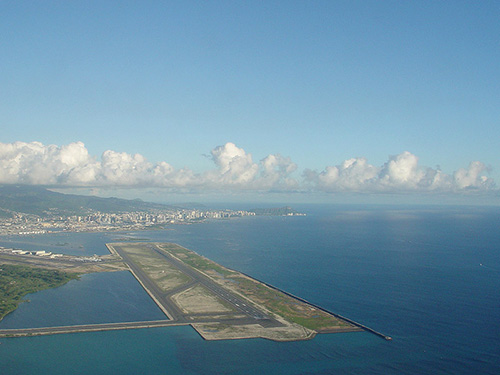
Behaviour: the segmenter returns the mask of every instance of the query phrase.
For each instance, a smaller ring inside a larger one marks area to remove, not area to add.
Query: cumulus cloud
[[[445,174],[439,169],[435,169],[419,166],[418,157],[407,151],[398,155],[391,156],[383,166],[377,167],[369,164],[365,158],[349,159],[336,166],[327,166],[324,171],[318,172],[307,169],[303,174],[305,180],[320,191],[335,192],[351,191],[356,192],[426,192],[430,191],[451,192],[457,192],[467,190],[490,190],[496,187],[494,181],[483,174],[486,168],[482,162],[472,162],[467,169],[461,168],[452,175]]]
[[[159,185],[165,184],[165,177],[176,176],[176,171],[166,163],[152,164],[139,154],[132,155],[108,150],[103,153],[100,161],[89,155],[88,151],[82,142],[77,142],[62,146],[50,145],[46,146],[38,142],[27,143],[21,142],[17,142],[10,144],[0,143],[0,183],[15,183],[45,185],[90,186],[104,186],[108,185],[129,186],[134,186],[153,183]]]
[[[270,155],[260,161],[261,171],[259,182],[262,188],[271,188],[292,189],[298,187],[298,182],[290,176],[297,169],[297,165],[293,162],[290,157],[284,157],[280,154]]]
[[[462,168],[456,171],[453,175],[453,179],[454,185],[461,189],[488,189],[494,187],[494,183],[492,179],[488,178],[481,174],[486,170],[486,166],[482,163],[478,161],[475,161],[470,163],[469,167],[466,169]]]
[[[415,189],[425,175],[425,171],[418,166],[418,158],[414,155],[406,151],[401,154],[390,157],[390,159],[383,167],[378,176],[380,184],[384,186],[398,186],[410,189]]]
[[[89,154],[83,143],[77,142],[60,147],[52,145],[46,146],[38,142],[27,143],[21,142],[14,142],[16,143],[6,144],[0,143],[0,182],[5,183],[44,184],[65,184],[73,182],[81,183],[85,180],[96,180],[95,170],[97,164],[94,159]]]
[[[203,190],[302,191],[346,192],[411,192],[434,191],[445,192],[488,191],[496,188],[493,180],[485,175],[487,168],[483,163],[474,161],[466,168],[461,168],[449,175],[440,170],[420,166],[417,156],[407,152],[392,156],[380,168],[371,164],[363,157],[348,159],[337,165],[327,166],[323,171],[303,170],[301,182],[294,175],[298,168],[291,158],[277,154],[271,154],[255,163],[251,154],[230,142],[214,148],[210,155],[215,167],[207,172],[197,174],[187,168],[177,169],[165,161],[154,163],[147,160],[143,155],[107,150],[98,158],[89,154],[83,142],[76,142],[61,146],[43,144],[39,142],[16,142],[12,143],[0,143],[0,184],[18,184],[51,185],[74,187],[156,187],[195,191]]]
[[[314,183],[319,190],[328,191],[358,191],[361,186],[370,186],[377,173],[377,168],[369,164],[365,158],[353,158],[348,160],[347,160],[337,166],[328,166],[319,174],[310,170],[306,170],[304,174],[306,180]]]
[[[216,147],[210,153],[216,168],[200,175],[187,168],[177,169],[165,161],[153,164],[140,154],[131,154],[109,150],[103,152],[100,159],[90,156],[83,142],[77,142],[62,146],[47,145],[37,142],[28,143],[16,142],[9,144],[0,143],[0,183],[15,183],[45,185],[78,186],[160,187],[194,189],[202,188],[219,189],[248,189],[253,190],[277,188],[281,186],[297,186],[297,182],[288,176],[296,169],[296,165],[288,158],[277,155],[270,155],[258,164],[253,162],[251,154],[231,143]]]
[[[209,186],[216,186],[226,188],[236,188],[246,190],[287,190],[298,186],[298,182],[290,176],[297,168],[296,164],[292,162],[289,157],[284,157],[279,154],[272,154],[267,156],[258,163],[254,162],[251,154],[247,153],[243,149],[230,142],[222,146],[218,146],[211,151],[211,157],[215,164],[219,168],[208,172],[201,176],[202,180]]]
[[[214,184],[247,186],[253,182],[258,172],[259,168],[257,164],[253,163],[251,154],[247,154],[242,148],[238,148],[235,144],[229,142],[224,145],[217,147],[211,151],[212,159],[218,167],[218,170],[210,172],[206,176],[209,182]]]

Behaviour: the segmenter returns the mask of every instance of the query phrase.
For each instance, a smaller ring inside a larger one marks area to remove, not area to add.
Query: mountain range
[[[145,202],[139,199],[133,200],[114,198],[106,198],[69,194],[64,194],[52,191],[42,187],[19,185],[0,185],[0,216],[9,216],[12,211],[28,214],[32,214],[42,216],[50,214],[55,215],[83,215],[93,211],[98,211],[106,213],[116,212],[145,211],[171,209],[175,207],[161,204]]]

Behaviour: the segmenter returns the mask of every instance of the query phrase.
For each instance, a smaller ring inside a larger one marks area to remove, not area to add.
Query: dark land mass
[[[43,216],[48,214],[55,215],[83,215],[93,211],[98,211],[106,213],[159,210],[171,209],[174,206],[145,202],[138,199],[134,200],[130,200],[115,198],[104,198],[98,197],[57,193],[41,187],[21,185],[0,185],[0,217],[8,217],[12,211]]]

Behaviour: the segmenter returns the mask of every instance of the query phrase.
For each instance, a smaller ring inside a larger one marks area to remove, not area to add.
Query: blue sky
[[[155,189],[155,194],[201,197],[209,190],[212,198],[227,194],[236,197],[275,199],[328,200],[353,194],[362,201],[390,194],[412,202],[422,195],[438,201],[449,195],[465,202],[480,196],[482,202],[499,204],[500,164],[498,145],[500,138],[500,4],[495,1],[412,2],[402,1],[134,1],[0,1],[0,144],[0,183],[24,183],[73,188],[82,187],[104,195],[128,188],[126,195],[145,194],[143,188]]]

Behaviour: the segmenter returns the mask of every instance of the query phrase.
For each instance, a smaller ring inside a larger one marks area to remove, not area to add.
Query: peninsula
[[[53,288],[63,285],[69,281],[78,277],[76,273],[69,273],[57,270],[49,270],[41,268],[30,267],[23,265],[1,264],[0,269],[0,320],[6,315],[16,309],[23,300],[22,299],[25,295],[46,289]]]

